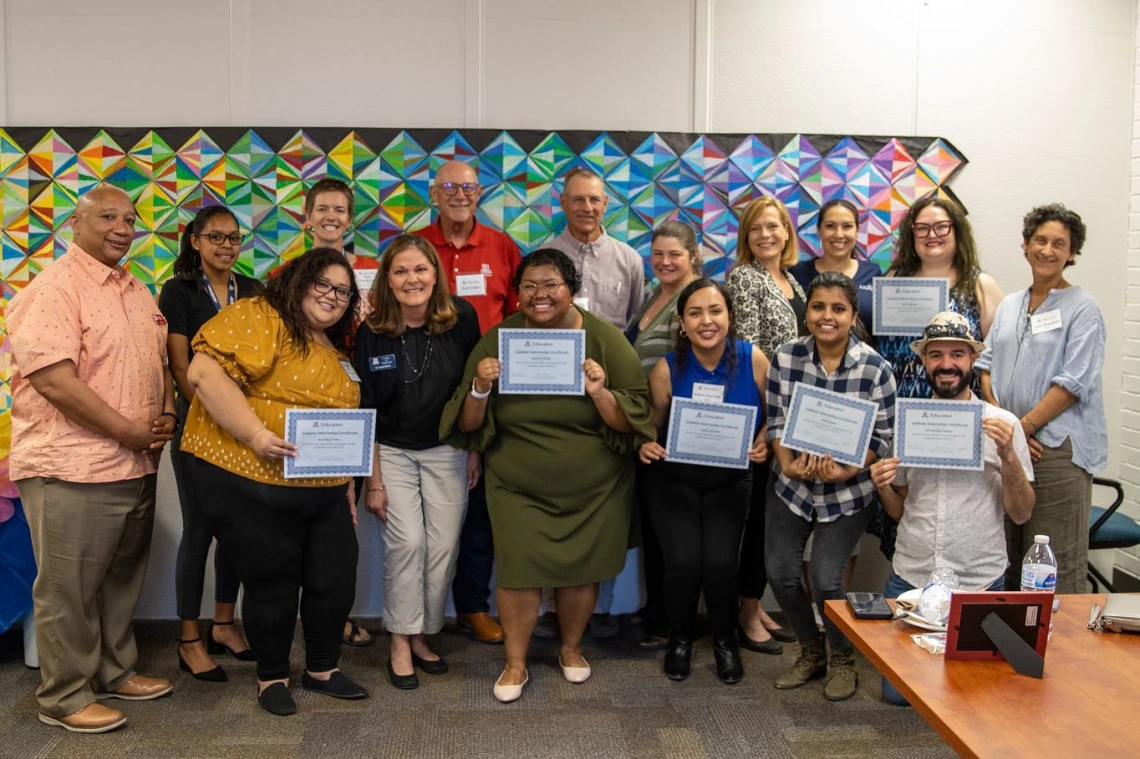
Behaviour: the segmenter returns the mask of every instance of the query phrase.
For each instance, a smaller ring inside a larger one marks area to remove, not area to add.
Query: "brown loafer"
[[[461,614],[457,615],[457,627],[462,631],[470,635],[478,642],[492,644],[502,643],[504,639],[504,634],[500,624],[493,619],[487,612],[477,612],[479,613]]]
[[[116,690],[111,692],[98,693],[94,694],[98,700],[117,699],[132,701],[145,701],[160,698],[172,692],[173,686],[170,680],[162,678],[153,678],[135,674]]]
[[[56,718],[40,713],[39,720],[46,724],[61,727],[69,732],[87,734],[92,734],[108,732],[116,729],[126,724],[127,718],[124,713],[104,706],[98,703],[92,703],[78,711],[64,717]]]

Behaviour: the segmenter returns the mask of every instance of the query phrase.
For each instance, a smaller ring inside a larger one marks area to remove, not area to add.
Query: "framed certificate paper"
[[[904,466],[926,468],[980,470],[984,469],[984,435],[982,426],[984,404],[978,400],[965,401],[913,399],[897,399],[896,404],[895,453]]]
[[[710,402],[673,397],[666,446],[666,460],[671,462],[744,469],[749,467],[748,453],[754,437],[757,408],[753,406]]]
[[[816,387],[799,382],[794,385],[781,444],[784,447],[819,455],[830,455],[836,462],[862,467],[869,447],[876,417],[879,407],[878,403]]]
[[[949,308],[949,280],[942,278],[877,277],[872,280],[873,308],[873,335],[920,336],[932,317]]]
[[[372,471],[372,455],[375,432],[376,411],[372,409],[287,409],[285,415],[285,439],[299,448],[296,457],[284,459],[284,477],[289,478],[340,477],[346,476],[359,477],[371,476]]]
[[[583,395],[585,378],[582,366],[585,359],[585,330],[554,330],[500,329],[498,334],[501,369],[499,384],[499,394],[546,394]]]

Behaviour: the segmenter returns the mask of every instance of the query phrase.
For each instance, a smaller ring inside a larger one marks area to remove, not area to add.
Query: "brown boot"
[[[480,613],[457,614],[457,627],[462,631],[470,635],[477,641],[482,643],[497,644],[503,642],[504,636],[502,628],[487,612],[478,612]]]
[[[827,658],[824,638],[820,637],[810,641],[801,642],[799,654],[792,667],[785,673],[777,677],[774,684],[777,689],[791,689],[799,687],[813,679],[821,677],[826,673],[827,665]]]
[[[128,722],[126,716],[120,711],[109,708],[98,703],[92,703],[77,711],[64,717],[54,718],[41,713],[38,715],[41,722],[51,725],[61,727],[70,732],[86,734],[102,733],[117,729]]]
[[[828,666],[828,679],[824,689],[824,697],[831,701],[841,701],[851,698],[856,692],[858,681],[858,676],[854,666],[854,652],[852,647],[842,650],[836,651],[831,654]]]

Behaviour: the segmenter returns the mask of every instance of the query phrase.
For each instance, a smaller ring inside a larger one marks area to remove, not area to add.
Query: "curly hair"
[[[338,351],[345,352],[350,341],[361,298],[352,269],[343,254],[331,248],[314,248],[287,263],[269,282],[263,295],[265,301],[277,311],[285,323],[288,332],[302,355],[307,355],[311,340],[311,330],[301,304],[312,286],[329,266],[340,266],[349,276],[350,298],[344,313],[336,323],[324,330],[325,334]]]
[[[958,278],[952,290],[964,305],[977,304],[978,274],[980,270],[980,261],[971,226],[962,207],[951,199],[930,195],[918,201],[909,209],[899,228],[898,245],[887,273],[902,277],[915,276],[922,264],[915,247],[914,224],[919,214],[928,207],[935,206],[945,211],[952,222],[956,244],[953,266]]]
[[[552,266],[559,271],[572,297],[577,295],[581,287],[581,277],[573,263],[566,254],[556,248],[541,248],[531,253],[523,258],[516,272],[511,285],[517,293],[519,289],[523,275],[527,269],[545,265]]]
[[[724,285],[709,278],[700,278],[687,285],[677,297],[677,311],[679,322],[683,322],[685,308],[689,299],[700,290],[708,288],[715,288],[724,299],[729,317],[729,324],[726,340],[726,369],[729,377],[734,376],[737,366],[735,343],[738,338],[733,300],[730,292]],[[686,361],[692,354],[692,342],[680,327],[675,340],[674,351],[675,362],[678,370],[682,370]]]
[[[196,279],[202,274],[201,254],[193,245],[191,238],[201,236],[209,221],[215,217],[228,216],[237,226],[238,222],[234,213],[224,205],[210,205],[202,208],[190,222],[185,226],[180,243],[180,252],[173,266],[173,274],[180,279]]]
[[[450,296],[446,276],[442,269],[437,251],[429,241],[416,235],[403,234],[394,238],[382,255],[380,268],[367,297],[372,310],[367,319],[367,326],[375,333],[390,337],[398,337],[406,331],[402,309],[389,283],[389,277],[395,257],[404,250],[414,249],[419,251],[434,269],[436,281],[429,302],[424,326],[426,333],[436,335],[445,333],[455,325],[458,319],[458,312]]]
[[[1027,245],[1040,226],[1051,221],[1057,222],[1064,226],[1070,235],[1070,250],[1072,257],[1066,262],[1065,267],[1074,265],[1083,248],[1086,239],[1087,229],[1080,215],[1060,203],[1052,203],[1032,208],[1025,216],[1023,220],[1023,243]]]

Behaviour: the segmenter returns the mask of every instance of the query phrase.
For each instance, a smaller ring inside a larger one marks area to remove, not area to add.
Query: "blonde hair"
[[[781,201],[774,197],[764,196],[752,201],[746,206],[740,217],[738,233],[736,266],[753,263],[755,259],[748,241],[749,230],[761,214],[768,208],[775,208],[788,236],[780,259],[780,269],[786,269],[794,265],[798,260],[797,235],[786,208]]]
[[[435,271],[436,279],[433,292],[429,301],[424,326],[427,333],[431,335],[443,334],[457,323],[458,314],[449,292],[445,273],[441,269],[440,259],[433,245],[427,240],[416,235],[402,234],[393,239],[382,255],[381,265],[368,296],[371,309],[366,321],[369,328],[375,333],[390,337],[401,336],[406,330],[402,310],[389,283],[389,277],[395,257],[403,251],[414,248],[423,254]]]

